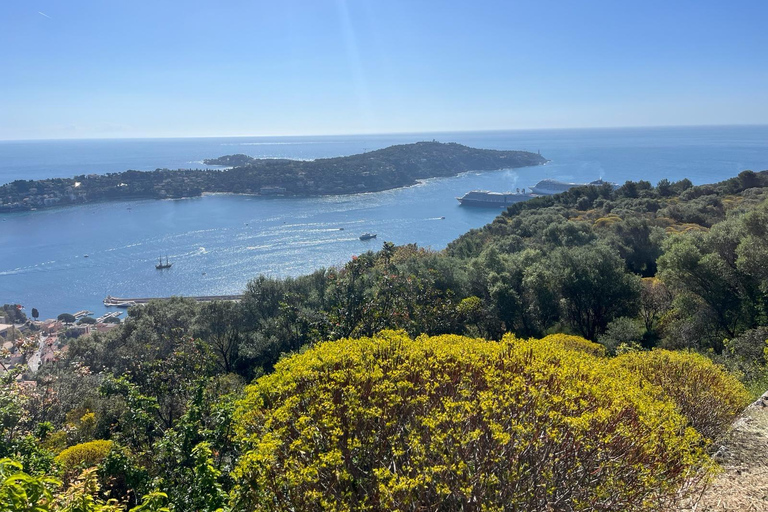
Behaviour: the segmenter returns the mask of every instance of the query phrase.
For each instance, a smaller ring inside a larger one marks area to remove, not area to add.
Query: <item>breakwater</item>
[[[123,298],[108,296],[104,299],[103,304],[108,307],[113,306],[117,307],[148,303],[153,300],[168,300],[173,297],[159,297],[137,298]],[[226,301],[238,301],[242,299],[244,295],[217,295],[215,296],[199,296],[183,297],[195,300],[199,302]]]

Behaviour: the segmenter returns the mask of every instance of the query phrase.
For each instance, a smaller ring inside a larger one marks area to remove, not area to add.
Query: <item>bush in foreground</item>
[[[670,403],[645,392],[632,374],[582,350],[586,345],[572,351],[556,339],[487,341],[456,336],[420,337],[412,341],[405,334],[389,331],[372,338],[349,339],[326,343],[276,364],[275,372],[250,386],[237,414],[238,435],[246,452],[237,466],[233,503],[236,510],[656,510],[673,503],[680,488],[710,462],[700,448],[701,438]]]
[[[618,356],[612,362],[614,366],[630,370],[652,384],[659,387],[665,396],[676,404],[678,409],[698,432],[709,439],[714,439],[724,433],[738,414],[742,411],[749,401],[749,394],[743,385],[733,376],[704,356],[695,353],[663,350],[655,350],[648,352],[632,352]]]

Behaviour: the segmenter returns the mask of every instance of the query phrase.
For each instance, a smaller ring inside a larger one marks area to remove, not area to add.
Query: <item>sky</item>
[[[589,1],[319,0],[1,0],[0,5],[0,140],[82,138],[304,135],[630,126],[768,124],[768,3],[764,0]]]

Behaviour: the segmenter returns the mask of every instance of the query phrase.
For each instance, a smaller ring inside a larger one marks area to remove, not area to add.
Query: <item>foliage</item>
[[[660,388],[665,396],[674,402],[679,410],[696,430],[707,438],[714,439],[723,434],[733,420],[749,402],[749,396],[744,386],[733,376],[704,356],[690,352],[676,352],[658,349],[648,352],[636,352],[620,355],[613,360],[613,367],[628,369],[646,381]]]
[[[640,322],[632,318],[626,317],[620,317],[609,323],[605,332],[598,337],[599,342],[612,354],[616,354],[617,349],[622,346],[640,346],[643,339],[643,330]]]
[[[15,512],[47,512],[53,499],[53,492],[60,484],[56,479],[46,476],[36,477],[23,472],[21,463],[3,457],[0,461],[0,507],[4,510]]]
[[[4,304],[0,310],[0,317],[4,318],[3,322],[0,323],[21,324],[25,323],[28,319],[22,309],[22,306],[18,304]]]
[[[173,428],[166,431],[164,437],[155,446],[155,465],[162,470],[154,481],[154,488],[164,491],[177,510],[215,510],[224,506],[226,499],[225,489],[232,487],[228,476],[237,455],[232,438],[232,416],[236,394],[218,394],[214,389],[224,383],[200,381],[184,415]],[[211,401],[215,395],[217,402]]]
[[[670,319],[670,334],[682,338],[685,346],[707,349],[711,348],[720,353],[725,347],[721,340],[735,338],[742,333],[768,323],[768,289],[765,269],[768,265],[768,230],[764,227],[768,221],[768,201],[745,214],[735,213],[706,232],[681,235],[670,240],[665,248],[665,252],[659,259],[660,276],[676,293],[675,303],[676,315]],[[686,334],[693,327],[695,333],[705,333],[702,340]]]
[[[555,272],[561,283],[562,302],[565,316],[573,327],[586,338],[595,340],[598,334],[604,331],[608,323],[614,318],[635,313],[640,289],[638,277],[625,272],[622,260],[606,247],[596,246],[561,250],[554,256]]]
[[[558,338],[525,341],[509,338],[499,343],[454,336],[408,338],[404,333],[387,331],[375,337],[328,342],[276,364],[275,372],[251,385],[237,412],[238,433],[247,450],[238,465],[234,502],[236,510],[414,510],[418,509],[467,510],[482,502],[483,510],[546,510],[567,507],[572,510],[655,510],[672,503],[680,485],[708,460],[698,447],[701,438],[674,411],[673,405],[650,396],[628,373],[580,350],[566,349]]]
[[[242,445],[233,436],[233,403],[241,394],[241,384],[278,369],[276,379],[308,387],[301,364],[296,377],[286,377],[291,354],[319,354],[311,348],[329,339],[354,348],[350,368],[368,361],[355,348],[383,329],[401,329],[409,336],[455,334],[502,341],[494,350],[508,351],[524,376],[545,357],[583,358],[591,368],[565,385],[553,369],[540,369],[540,402],[530,399],[530,415],[561,414],[571,386],[591,388],[592,364],[612,368],[604,385],[610,388],[628,372],[603,358],[605,348],[572,333],[601,341],[611,354],[656,347],[695,349],[730,369],[761,394],[768,384],[765,350],[768,301],[768,172],[744,174],[716,185],[694,186],[691,182],[627,183],[620,187],[576,187],[567,192],[515,204],[486,227],[466,233],[441,252],[386,242],[379,252],[365,252],[343,265],[284,280],[260,276],[249,283],[241,301],[201,304],[185,298],[157,301],[129,310],[127,319],[110,331],[69,340],[69,349],[32,376],[34,383],[19,381],[23,367],[5,376],[0,391],[0,455],[17,459],[28,474],[52,474],[53,454],[75,444],[108,438],[116,445],[98,466],[99,500],[117,499],[129,508],[149,499],[153,507],[182,506],[191,510],[219,507],[234,485],[232,471],[244,447],[253,451],[255,437]],[[376,405],[392,424],[368,425],[370,418],[357,416],[369,438],[393,436],[400,447],[413,438],[417,450],[387,456],[384,445],[353,461],[370,465],[375,453],[396,464],[377,476],[361,465],[368,482],[410,482],[422,467],[449,466],[419,489],[435,493],[439,475],[452,475],[445,484],[458,497],[455,485],[468,475],[442,451],[430,460],[424,449],[435,441],[420,438],[427,426],[459,454],[477,448],[479,456],[464,463],[488,467],[492,451],[524,457],[493,439],[448,435],[450,425],[484,425],[494,419],[478,408],[480,392],[473,391],[485,369],[457,364],[456,383],[466,383],[460,399],[439,394],[452,390],[404,375],[399,382],[403,421],[387,402]],[[468,403],[477,410],[431,426],[431,411],[410,406],[417,396],[440,417],[451,404]],[[487,372],[502,372],[485,342],[463,340],[455,344],[489,361]],[[286,399],[285,414],[309,410],[312,401],[299,403],[281,384],[263,396]],[[573,407],[601,403],[590,411],[616,411],[616,426],[628,420],[624,410],[611,409],[613,390],[604,397],[586,399]],[[332,393],[323,364],[316,362],[312,393]],[[131,175],[139,193],[152,194],[152,176]],[[311,431],[299,414],[280,436]],[[508,389],[487,385],[494,393],[518,388],[521,401],[530,391],[511,375]],[[395,372],[385,353],[383,362],[370,363],[371,372]],[[577,436],[581,432],[541,420],[537,425]],[[330,358],[350,381],[363,376]],[[413,364],[441,383],[441,369]],[[503,405],[513,418],[523,418],[511,399]],[[24,357],[29,344],[20,344],[5,354]],[[330,424],[339,419],[340,404],[327,409]],[[364,387],[376,382],[361,381],[368,400],[384,399]],[[252,172],[273,172],[256,166],[236,174],[244,179]],[[407,341],[400,353],[421,361]],[[738,401],[708,408],[736,411]],[[280,406],[271,401],[259,414],[269,415]],[[23,314],[16,306],[7,306],[4,313]],[[520,361],[526,346],[532,352],[525,364]],[[422,338],[429,348],[442,338]],[[662,392],[645,382],[645,393]],[[306,464],[318,451],[301,454]],[[545,455],[535,468],[552,461]],[[639,386],[636,376],[627,393]],[[561,477],[554,469],[545,478]],[[570,455],[574,446],[559,447]],[[316,442],[337,437],[332,432]],[[476,488],[491,489],[485,480]]]
[[[597,343],[592,342],[581,337],[577,336],[561,334],[552,334],[541,339],[542,344],[551,344],[557,347],[572,350],[580,351],[596,357],[602,357],[606,355],[606,351],[605,347]],[[514,339],[508,336],[504,339],[509,340]]]
[[[65,473],[70,473],[75,470],[97,466],[107,455],[111,449],[112,445],[112,441],[106,440],[97,440],[83,443],[67,448],[56,456],[56,462],[61,465]]]
[[[63,313],[58,315],[57,319],[62,322],[68,324],[74,323],[76,320],[75,316],[69,313]]]

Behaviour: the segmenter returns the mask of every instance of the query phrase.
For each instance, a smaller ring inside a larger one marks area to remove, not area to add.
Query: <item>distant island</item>
[[[220,170],[158,169],[154,171],[127,171],[102,175],[95,174],[40,180],[19,180],[0,186],[0,213],[91,202],[153,198],[158,199],[194,197],[206,193],[241,193],[268,196],[310,196],[347,194],[379,191],[411,185],[422,179],[453,176],[466,171],[485,171],[541,165],[548,161],[539,154],[523,151],[503,151],[471,148],[457,143],[442,143],[434,141],[393,146],[357,155],[302,161],[283,159],[257,159],[240,154],[205,160],[204,164],[232,167]]]

